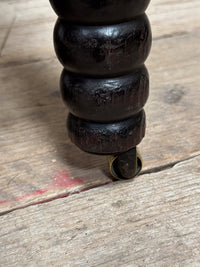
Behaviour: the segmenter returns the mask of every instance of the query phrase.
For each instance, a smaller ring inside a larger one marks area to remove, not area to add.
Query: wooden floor
[[[147,114],[147,135],[139,147],[144,161],[143,173],[131,182],[113,182],[109,176],[106,158],[87,154],[75,147],[68,138],[65,125],[67,110],[61,99],[58,86],[59,76],[62,68],[54,54],[52,39],[52,33],[56,17],[47,0],[0,0],[0,186],[0,266],[142,266],[200,266],[200,62],[200,0],[153,0],[147,12],[151,21],[153,34],[153,47],[147,63],[151,78],[151,93],[145,109]]]

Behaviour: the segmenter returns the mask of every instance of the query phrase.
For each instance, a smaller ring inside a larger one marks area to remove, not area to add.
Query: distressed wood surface
[[[169,266],[200,266],[200,171],[199,164],[200,156],[180,163],[169,169],[156,173],[141,175],[132,182],[116,183],[108,185],[62,199],[56,200],[45,204],[32,206],[27,208],[15,211],[0,217],[0,256],[0,266],[7,266],[108,266],[150,266],[154,267]]]
[[[1,94],[0,103],[0,213],[3,213],[37,203],[68,195],[111,182],[108,172],[106,158],[87,154],[76,148],[67,138],[65,125],[67,110],[63,104],[59,93],[58,84],[59,76],[62,68],[54,55],[52,37],[53,28],[56,18],[47,0],[9,1],[0,1],[0,90]],[[151,78],[151,94],[145,109],[147,114],[147,130],[146,137],[141,144],[140,148],[144,161],[144,172],[148,173],[162,169],[199,154],[200,148],[200,125],[199,100],[200,94],[199,85],[200,81],[199,68],[200,49],[199,45],[200,33],[200,20],[198,13],[200,6],[199,0],[187,1],[166,1],[156,0],[151,3],[148,12],[152,25],[154,39],[152,51],[147,63]]]
[[[22,64],[53,58],[54,56],[52,37],[52,33],[56,18],[56,16],[50,6],[49,1],[43,0],[24,0],[16,1],[12,0],[4,1],[0,0],[0,6],[0,29],[6,29],[10,32],[9,37],[3,50],[1,55],[0,64],[4,66],[8,64]],[[159,0],[153,0],[150,5],[147,12],[152,24],[154,40],[187,34],[193,31],[199,30],[199,12],[200,4],[199,0],[186,0],[182,1],[174,0],[163,1]]]

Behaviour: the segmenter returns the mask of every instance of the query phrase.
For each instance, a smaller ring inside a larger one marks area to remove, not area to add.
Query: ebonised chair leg
[[[63,99],[70,111],[67,121],[68,132],[71,139],[80,149],[90,153],[105,155],[113,155],[110,160],[110,172],[117,179],[129,179],[138,175],[142,167],[142,161],[138,155],[136,147],[141,141],[145,134],[145,113],[143,109],[149,94],[149,79],[148,72],[144,64],[150,50],[152,41],[150,25],[145,12],[150,0],[122,0],[118,1],[104,0],[49,0],[59,17],[54,30],[54,43],[57,56],[64,68],[60,81],[60,85]]]

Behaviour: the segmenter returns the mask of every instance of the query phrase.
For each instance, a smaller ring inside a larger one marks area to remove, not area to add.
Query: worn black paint
[[[130,21],[118,24],[99,26],[95,26],[75,25],[60,19],[57,21],[54,32],[54,38],[55,50],[58,58],[66,70],[83,75],[102,76],[110,77],[113,76],[122,75],[133,71],[137,67],[143,64],[149,53],[151,45],[151,33],[149,23],[147,16],[143,14]]]
[[[133,18],[139,15],[144,13],[150,1],[151,0],[50,0],[51,3],[58,16],[64,19],[75,23],[88,24],[92,25],[93,24],[114,24],[123,21],[131,20]]]
[[[110,121],[118,121],[122,119],[130,117],[141,110],[146,102],[149,94],[149,78],[147,70],[144,65],[127,75],[110,78],[91,78],[73,74],[65,70],[62,72],[60,85],[63,98],[71,113],[72,113],[78,117],[83,118],[88,120],[105,122]]]
[[[70,113],[67,121],[67,125],[70,137],[73,142],[81,149],[87,152],[98,154],[108,154],[121,153],[129,150],[139,144],[141,140],[145,134],[145,114],[142,109],[140,112],[133,116],[127,119],[116,122],[110,123],[96,123],[81,119],[74,116]]]
[[[60,81],[61,90],[63,99],[70,111],[67,122],[68,131],[71,139],[78,147],[87,152],[98,154],[117,154],[115,170],[119,173],[121,177],[130,178],[136,173],[137,166],[136,151],[135,147],[140,143],[145,133],[145,115],[143,108],[147,100],[149,92],[149,76],[144,64],[150,50],[152,39],[150,25],[145,12],[150,0],[49,0],[59,17],[54,30],[54,45],[57,56],[64,68]]]

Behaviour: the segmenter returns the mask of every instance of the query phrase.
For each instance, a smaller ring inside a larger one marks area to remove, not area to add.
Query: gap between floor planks
[[[178,31],[179,35],[179,37],[181,36],[187,35],[189,28],[188,28],[190,24],[189,22],[188,24],[188,17],[185,19],[187,22],[184,27],[184,30],[186,29],[185,33],[184,31]],[[174,34],[174,29],[176,33],[176,27],[173,27],[173,31],[171,28],[172,33],[166,35],[165,33],[164,38],[169,38],[167,39],[171,38],[178,37],[176,36],[173,37]],[[192,34],[195,34],[196,26],[198,24],[196,24],[194,19],[195,17],[194,15],[193,17],[194,23],[193,21],[192,27],[195,27],[193,28],[193,32]],[[158,28],[156,31],[156,35],[155,40],[156,38],[158,42],[159,41]],[[38,59],[40,61],[37,61],[43,63],[45,59]],[[13,68],[16,63],[17,65],[17,61],[13,62],[12,61],[13,66]],[[174,163],[172,162],[173,163],[165,164],[163,165],[165,166],[167,166]],[[159,169],[159,166],[152,168],[155,171],[156,168]],[[164,20],[165,17],[160,16],[160,19]],[[195,9],[195,4],[194,6],[193,3],[189,5],[191,6],[193,5]],[[191,33],[190,33],[188,37],[189,38],[191,36]],[[156,26],[156,24],[154,21],[154,26]],[[166,28],[165,27],[164,32],[166,32]],[[167,12],[165,15],[166,16],[168,16]],[[197,151],[196,151],[195,154],[199,152]],[[35,59],[35,63],[37,60],[37,59]],[[9,63],[8,61],[8,64],[11,64],[11,62]],[[160,30],[163,31],[163,28]],[[52,59],[48,59],[46,60],[50,60]],[[148,171],[148,167],[146,170]],[[197,4],[199,3],[197,2],[196,2]],[[182,6],[182,5],[183,4],[179,5]],[[15,68],[17,66],[16,64]],[[13,176],[12,179],[14,179]],[[27,26],[29,25],[24,25]],[[44,154],[45,155],[46,151]],[[194,0],[193,2],[195,2]],[[40,3],[39,1],[38,3]],[[196,8],[195,10],[197,10]],[[151,167],[150,169],[151,171]],[[28,64],[28,61],[27,62]],[[61,193],[62,195],[62,192]]]
[[[54,195],[50,197],[50,199],[58,196],[56,195],[57,196]],[[61,193],[60,191],[61,197],[63,195],[62,191]],[[48,199],[49,198],[45,199],[48,200]],[[43,201],[43,200],[44,199],[40,200]],[[196,151],[196,153],[197,153],[197,152]],[[159,168],[159,167],[158,166],[158,168]],[[57,191],[57,193],[58,193],[58,192]],[[65,191],[65,193],[66,193],[66,192]],[[70,193],[70,192],[69,191],[69,193]],[[34,203],[34,200],[33,201]],[[38,202],[38,201],[37,200],[37,202]],[[28,203],[28,205],[29,205],[29,204]]]
[[[57,200],[57,199],[61,199],[72,196],[72,195],[77,194],[83,193],[83,192],[95,189],[99,187],[102,187],[107,185],[111,183],[116,183],[116,182],[120,183],[129,182],[135,183],[134,182],[135,178],[128,181],[115,181],[105,182],[105,184],[102,184],[96,185],[93,187],[91,186],[82,190],[80,190],[77,192],[73,192],[69,193],[66,195],[57,195],[57,196],[53,198],[45,199],[44,202],[39,201],[38,203],[37,201],[26,205],[11,209],[4,212],[0,212],[0,217],[5,215],[11,212],[21,209],[27,208],[31,206],[38,205],[42,205],[42,204]],[[140,180],[141,179],[145,178],[142,176],[149,174],[157,174],[157,173],[172,169],[178,164],[182,163],[186,163],[191,160],[200,157],[200,154],[194,156],[192,156],[182,160],[169,164],[164,165],[156,168],[148,169],[144,171],[143,170],[139,176]]]
[[[170,266],[200,266],[200,252],[199,248],[200,238],[200,181],[199,156],[176,165],[169,170],[165,170],[154,174],[146,174],[136,178],[133,182],[115,183],[77,195],[24,209],[18,210],[0,217],[1,226],[0,231],[0,254],[0,265],[7,266],[40,266],[97,266],[112,267],[125,266],[147,266],[151,267]]]

